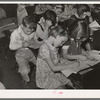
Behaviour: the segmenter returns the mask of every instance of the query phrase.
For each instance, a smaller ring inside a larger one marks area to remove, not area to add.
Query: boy
[[[18,29],[15,30],[11,35],[9,48],[12,50],[16,50],[16,52],[15,57],[17,62],[19,66],[18,72],[20,73],[23,79],[27,82],[31,81],[30,80],[29,76],[28,75],[30,72],[30,67],[28,63],[31,62],[34,64],[36,63],[36,58],[32,52],[30,48],[32,47],[30,43],[30,42],[33,38],[37,27],[37,23],[36,22],[35,17],[31,16],[33,17],[29,16],[27,16],[23,18],[22,23],[18,28]]]

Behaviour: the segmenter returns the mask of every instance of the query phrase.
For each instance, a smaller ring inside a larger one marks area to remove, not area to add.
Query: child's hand
[[[31,44],[27,42],[23,42],[22,46],[25,47],[29,47],[30,45]]]
[[[78,61],[80,62],[79,69],[80,70],[82,70],[90,67],[91,61],[87,60],[85,61]]]
[[[87,60],[87,57],[83,55],[79,55],[78,58],[78,60],[83,60],[81,61]]]

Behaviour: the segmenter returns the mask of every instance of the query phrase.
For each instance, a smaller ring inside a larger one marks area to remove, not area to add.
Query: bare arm
[[[88,43],[85,45],[88,52],[89,51],[91,50],[91,47],[89,43]]]
[[[51,59],[52,58],[47,58],[45,59],[48,64],[53,71],[55,72],[59,71],[66,70],[74,68],[76,68],[80,65],[79,64],[78,62],[74,62],[70,64],[67,64],[55,65]]]
[[[74,55],[68,54],[67,50],[66,49],[62,49],[62,53],[64,58],[66,59],[73,60],[86,60],[86,57],[82,55]]]

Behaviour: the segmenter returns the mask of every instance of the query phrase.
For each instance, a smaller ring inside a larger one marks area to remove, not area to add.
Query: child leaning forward
[[[71,81],[65,76],[61,72],[62,70],[66,70],[71,68],[76,69],[78,68],[79,64],[78,62],[74,62],[70,64],[60,64],[59,61],[58,51],[59,47],[65,43],[68,39],[68,35],[66,31],[60,26],[55,26],[50,32],[50,36],[41,47],[40,46],[39,53],[37,58],[36,69],[36,83],[39,88],[46,89],[66,89],[66,85],[68,85],[73,88],[74,88],[74,87]]]

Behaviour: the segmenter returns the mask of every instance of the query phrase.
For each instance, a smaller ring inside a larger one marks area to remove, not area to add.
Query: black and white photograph
[[[42,90],[88,90],[95,90],[93,89],[100,90],[100,4],[98,3],[66,3],[37,3],[31,2],[33,3],[0,3],[0,89],[3,90]]]

